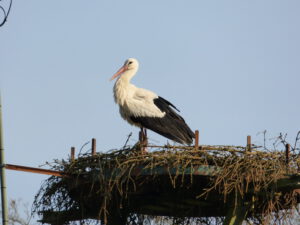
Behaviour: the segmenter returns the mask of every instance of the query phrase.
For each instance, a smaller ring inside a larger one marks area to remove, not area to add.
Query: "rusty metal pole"
[[[58,176],[67,176],[70,175],[61,171],[52,170],[39,168],[30,167],[26,166],[10,164],[5,164],[5,168],[9,170],[12,170],[26,172],[34,173],[47,175]]]
[[[195,133],[195,150],[198,150],[199,148],[199,130],[196,130]]]
[[[1,176],[1,193],[2,211],[2,217],[3,225],[7,225],[8,223],[8,214],[7,203],[6,184],[5,167],[4,152],[3,133],[2,114],[2,110],[1,93],[0,95],[0,158]]]
[[[94,138],[92,138],[92,155],[95,156],[96,154],[96,139]]]
[[[247,151],[251,151],[251,137],[249,134],[247,137]]]
[[[70,155],[71,161],[73,161],[75,160],[75,147],[71,147],[71,157]]]

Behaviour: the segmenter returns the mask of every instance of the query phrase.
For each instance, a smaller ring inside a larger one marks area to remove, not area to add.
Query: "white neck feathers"
[[[132,94],[132,92],[135,87],[135,86],[130,83],[130,81],[137,71],[137,69],[126,70],[123,74],[122,73],[114,85],[114,98],[116,103],[123,106],[128,95]]]

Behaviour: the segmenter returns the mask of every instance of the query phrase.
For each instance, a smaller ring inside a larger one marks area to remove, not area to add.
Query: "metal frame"
[[[2,223],[3,225],[7,225],[8,223],[8,212],[7,203],[6,184],[6,179],[4,161],[5,163],[4,156],[4,152],[3,133],[2,114],[2,109],[1,94],[0,97],[0,158],[1,176],[1,190],[2,216]]]

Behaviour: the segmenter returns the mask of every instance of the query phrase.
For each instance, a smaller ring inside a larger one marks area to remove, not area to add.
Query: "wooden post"
[[[94,138],[92,138],[92,155],[95,156],[96,154],[96,139]]]
[[[247,151],[251,151],[251,137],[249,134],[247,137]]]
[[[75,159],[75,147],[71,147],[71,156],[70,154],[71,161],[74,161]]]
[[[199,130],[196,130],[195,133],[195,150],[198,150],[199,148]]]

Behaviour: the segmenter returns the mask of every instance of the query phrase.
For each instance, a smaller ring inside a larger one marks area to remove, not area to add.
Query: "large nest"
[[[272,220],[287,220],[299,202],[297,188],[300,188],[299,182],[298,169],[300,161],[296,156],[291,155],[288,163],[284,152],[275,151],[271,152],[261,151],[256,148],[249,148],[234,146],[200,146],[198,150],[193,147],[171,146],[152,146],[151,152],[141,152],[139,147],[135,147],[112,151],[108,153],[86,154],[74,160],[68,160],[56,161],[51,167],[56,170],[61,171],[66,175],[59,177],[51,177],[46,180],[35,199],[34,211],[43,214],[42,222],[53,223],[66,223],[70,221],[91,219],[100,220],[106,224],[137,224],[141,221],[153,219],[162,223],[172,220],[174,224],[190,224],[191,222],[213,224],[223,223],[230,215],[239,214],[246,220],[254,224],[262,224]]]

